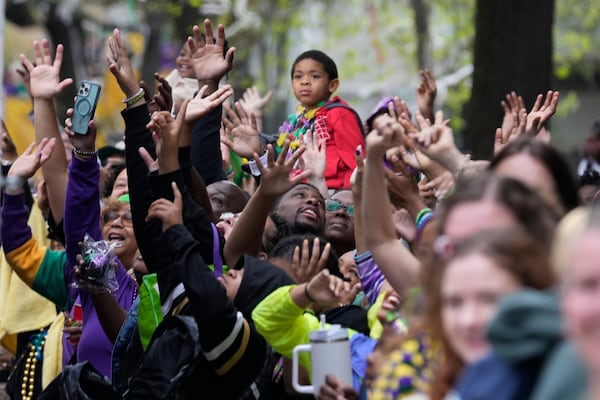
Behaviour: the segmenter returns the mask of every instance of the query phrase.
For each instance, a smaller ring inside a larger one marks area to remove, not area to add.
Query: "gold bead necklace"
[[[21,387],[21,395],[23,400],[32,400],[33,398],[35,385],[34,380],[35,378],[36,366],[42,360],[43,352],[47,330],[41,329],[39,334],[33,336],[29,345],[29,352],[26,360]]]

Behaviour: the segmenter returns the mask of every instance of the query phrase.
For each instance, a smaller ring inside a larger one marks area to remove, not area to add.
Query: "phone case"
[[[72,126],[73,132],[82,135],[86,135],[88,130],[88,123],[93,119],[96,107],[100,96],[101,86],[95,83],[87,81],[81,81],[77,93],[72,120]]]

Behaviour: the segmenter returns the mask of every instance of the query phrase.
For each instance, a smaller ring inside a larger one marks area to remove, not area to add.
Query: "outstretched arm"
[[[403,131],[398,122],[383,125],[379,124],[367,137],[367,150],[368,156],[363,181],[363,191],[369,195],[363,197],[363,223],[369,222],[369,226],[374,227],[366,237],[366,243],[376,262],[393,288],[401,295],[416,282],[419,268],[419,263],[409,251],[398,240],[391,216],[392,206],[385,186],[385,170],[383,159],[387,150],[391,148]]]
[[[59,222],[63,220],[67,180],[67,161],[64,147],[58,125],[54,102],[54,98],[60,94],[62,90],[72,83],[72,79],[68,78],[61,81],[59,77],[64,50],[61,44],[57,45],[54,61],[52,57],[48,39],[44,39],[40,42],[35,40],[33,44],[35,56],[35,65],[24,54],[20,55],[21,62],[25,68],[30,80],[30,87],[34,108],[34,125],[37,142],[44,138],[56,138],[56,149],[48,161],[42,165],[42,173],[46,182],[49,202],[54,221]]]
[[[271,145],[268,146],[268,166],[263,166],[255,152],[254,159],[261,172],[261,182],[257,190],[248,202],[233,229],[224,247],[224,253],[225,259],[229,265],[235,265],[244,253],[252,255],[257,255],[261,247],[265,222],[277,197],[284,193],[297,183],[303,180],[310,175],[311,171],[305,171],[290,180],[289,174],[294,164],[303,153],[304,147],[299,148],[287,161],[286,156],[289,145],[289,140],[275,161],[273,155],[274,151]]]

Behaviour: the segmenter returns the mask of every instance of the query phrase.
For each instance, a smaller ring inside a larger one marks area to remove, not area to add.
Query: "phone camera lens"
[[[79,91],[79,94],[83,95],[84,92],[81,88]]]
[[[87,88],[84,89],[86,94],[89,92],[89,88],[85,87]]]

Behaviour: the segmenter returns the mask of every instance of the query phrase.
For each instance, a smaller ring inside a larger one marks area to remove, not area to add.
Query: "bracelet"
[[[304,289],[304,293],[307,299],[312,303],[317,303],[317,301],[316,301],[309,295],[308,290],[308,283],[306,283]]]
[[[417,225],[418,225],[420,221],[427,213],[431,213],[432,211],[432,209],[427,207],[419,211],[419,212],[416,217],[415,221]]]
[[[98,151],[96,148],[94,151],[83,151],[73,147],[72,151],[74,155],[87,156],[92,156],[97,155]]]
[[[7,190],[13,192],[23,188],[25,181],[21,176],[15,175],[9,175],[4,178],[4,185]]]
[[[127,106],[131,106],[143,98],[145,94],[144,88],[140,88],[134,95],[128,98],[125,98],[125,99],[121,101],[127,105]]]
[[[231,175],[233,172],[233,166],[230,165],[228,169],[226,170],[224,170],[224,174],[227,176]]]

